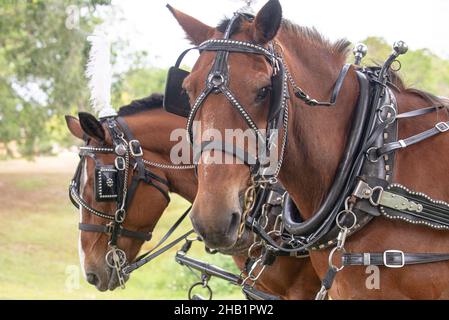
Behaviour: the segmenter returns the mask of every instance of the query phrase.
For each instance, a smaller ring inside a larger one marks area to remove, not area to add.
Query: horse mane
[[[352,43],[346,39],[340,39],[333,43],[321,34],[316,28],[312,27],[313,28],[297,25],[299,24],[294,23],[287,19],[282,19],[281,28],[286,32],[294,36],[299,37],[311,44],[322,47],[336,54],[346,57],[346,56],[350,50],[349,46]],[[240,31],[242,26],[242,21],[245,20],[251,22],[254,18],[254,16],[250,14],[242,14],[235,22],[231,29],[231,35]],[[216,28],[220,32],[224,33],[230,20],[229,18],[225,18],[221,20]]]
[[[328,51],[345,61],[350,51],[351,42],[344,38],[333,42],[324,36],[314,27],[301,26],[286,19],[282,19],[281,25],[281,29],[288,34],[299,39],[300,43],[305,43]],[[392,70],[389,70],[389,79],[399,91],[417,95],[426,101],[433,104],[443,106],[449,108],[449,100],[438,97],[428,92],[411,87],[407,88],[398,73]],[[231,35],[240,31],[241,31],[243,19],[250,22],[254,19],[254,16],[249,14],[242,14],[239,19],[236,20],[231,30]],[[230,19],[225,17],[217,26],[217,30],[223,33],[229,23]]]
[[[344,38],[338,40],[334,42],[332,42],[318,31],[315,27],[308,27],[299,25],[290,21],[291,20],[283,19],[281,24],[281,28],[286,32],[294,36],[298,37],[302,40],[317,47],[320,47],[329,51],[334,54],[338,55],[346,59],[347,56],[350,51],[351,42]]]
[[[288,20],[284,19],[281,25],[286,32],[298,37],[302,40],[307,41],[307,43],[327,50],[334,54],[335,54],[346,60],[350,50],[351,42],[346,39],[340,39],[335,42],[331,42],[313,27],[311,28],[298,25]],[[390,69],[388,72],[388,76],[390,80],[399,91],[412,94],[417,95],[426,101],[432,104],[442,106],[449,108],[449,100],[446,100],[428,92],[418,89],[410,87],[406,87],[402,79],[397,72]]]
[[[387,73],[389,79],[394,86],[393,88],[398,90],[399,92],[403,92],[413,94],[419,96],[427,102],[435,105],[444,107],[449,108],[449,100],[441,98],[431,93],[416,88],[410,87],[406,87],[402,79],[399,75],[397,71],[392,71],[394,70],[389,69]]]
[[[134,100],[129,104],[121,107],[118,112],[118,116],[127,116],[146,111],[156,109],[162,108],[163,102],[163,95],[159,93],[154,93],[149,96],[144,98]]]

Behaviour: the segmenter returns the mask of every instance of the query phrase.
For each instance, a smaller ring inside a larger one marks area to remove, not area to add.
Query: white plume
[[[95,33],[87,38],[91,45],[86,71],[86,77],[90,80],[88,84],[91,92],[91,97],[90,99],[93,110],[98,113],[100,118],[110,116],[116,115],[116,111],[111,107],[111,95],[112,73],[110,48],[110,44],[107,38],[103,35],[99,33]]]

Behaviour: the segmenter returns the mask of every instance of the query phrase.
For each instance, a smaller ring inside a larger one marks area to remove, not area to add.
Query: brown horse
[[[303,219],[310,219],[318,209],[331,185],[344,150],[359,92],[359,85],[354,67],[350,67],[336,104],[331,107],[310,106],[295,98],[293,90],[289,88],[291,98],[288,108],[290,114],[287,146],[284,163],[278,177],[300,209]],[[270,41],[275,41],[295,82],[311,96],[322,101],[327,101],[331,95],[335,82],[346,60],[349,42],[342,40],[332,44],[313,29],[298,26],[282,18],[282,10],[278,0],[270,0],[257,14],[253,20],[241,18],[231,32],[231,39],[245,41],[267,47]],[[202,235],[208,246],[217,248],[230,245],[237,239],[238,225],[232,223],[234,215],[241,213],[240,195],[249,183],[250,172],[245,165],[237,164],[228,165],[210,164],[203,160],[198,165],[198,192],[191,215],[193,224],[197,232]],[[335,299],[449,299],[449,262],[440,262],[405,267],[401,269],[380,268],[380,289],[368,289],[365,284],[369,275],[364,267],[347,267],[338,274],[330,294]],[[424,192],[435,199],[449,201],[449,186],[448,182],[449,162],[444,160],[448,156],[449,138],[442,134],[397,152],[393,181],[404,185],[413,190]],[[378,217],[347,241],[346,248],[347,252],[382,252],[389,249],[397,249],[406,252],[449,252],[449,233],[406,223]],[[229,80],[228,86],[259,128],[265,128],[270,100],[265,92],[270,89],[271,65],[262,55],[230,52],[228,60]],[[195,118],[201,121],[202,128],[229,129],[247,129],[248,125],[230,104],[223,94],[207,96]],[[197,45],[208,39],[222,39],[227,21],[213,28],[173,8],[168,7],[193,44]],[[199,95],[217,54],[210,51],[203,51],[188,77],[184,80],[184,87],[193,102]],[[442,102],[429,94],[416,90],[406,89],[399,79],[395,79],[395,93],[400,113]],[[431,128],[439,121],[447,121],[448,116],[445,109],[439,112],[399,121],[399,138],[407,137]],[[311,252],[312,263],[319,276],[323,278],[328,266],[329,249]]]
[[[128,106],[122,107],[119,112],[119,116],[123,116],[136,139],[141,142],[144,153],[144,159],[164,164],[171,164],[170,153],[173,147],[178,142],[170,141],[170,136],[173,130],[185,127],[185,119],[166,112],[162,109],[162,100],[160,96],[153,95],[151,97],[135,101]],[[314,271],[308,258],[301,259],[286,257],[279,257],[272,266],[267,268],[257,283],[257,288],[286,299],[311,299],[319,288],[319,280]],[[105,262],[105,256],[108,250],[108,235],[101,233],[81,232],[79,248],[82,268],[85,272],[87,281],[101,291],[112,290],[118,286],[117,280],[110,268]],[[144,232],[152,232],[166,207],[167,203],[163,196],[155,189],[145,184],[141,183],[136,191],[123,226],[128,229]],[[154,167],[150,167],[151,171],[169,181],[169,191],[178,194],[187,200],[193,202],[197,189],[197,180],[193,169],[185,170],[161,169]],[[101,129],[101,124],[93,117],[83,117],[79,120],[73,117],[66,116],[67,124],[70,131],[75,137],[82,139],[88,134],[91,139],[90,146],[111,146],[111,139],[107,133],[104,140],[101,135],[94,132]],[[105,202],[96,202],[93,196],[93,186],[94,162],[88,159],[86,166],[83,170],[83,180],[81,188],[81,194],[84,200],[95,209],[105,212],[114,212],[114,204]],[[243,270],[246,259],[246,253],[253,240],[253,236],[250,231],[246,231],[240,242],[232,249],[227,250],[227,254],[234,254],[233,259],[239,268]],[[131,262],[136,257],[144,241],[128,238],[119,238],[118,247],[124,251]],[[106,220],[90,214],[83,209],[81,213],[82,223],[105,224]],[[112,155],[97,154],[99,160],[105,164],[113,164]],[[87,133],[81,128],[91,128]]]

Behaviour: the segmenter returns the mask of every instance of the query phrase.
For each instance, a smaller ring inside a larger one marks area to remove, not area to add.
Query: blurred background
[[[167,70],[182,50],[189,46],[181,29],[165,7],[166,1],[52,0],[0,0],[0,299],[99,299],[108,298],[174,299],[186,298],[188,287],[199,278],[174,262],[174,249],[134,274],[124,290],[101,293],[82,279],[78,255],[78,213],[68,200],[67,189],[77,161],[76,144],[65,127],[64,114],[76,115],[80,111],[90,111],[88,92],[84,71],[89,48],[86,38],[98,25],[105,30],[112,43],[114,79],[113,88],[113,106],[117,108],[135,99],[157,92],[163,92]],[[401,59],[402,67],[400,73],[407,84],[443,96],[449,96],[449,1],[431,0],[421,2],[376,0],[371,2],[350,0],[334,1],[317,0],[313,1],[281,0],[285,17],[300,24],[316,28],[332,40],[345,37],[354,43],[363,42],[368,46],[368,55],[364,60],[365,64],[380,63],[387,57],[395,40],[406,40],[411,50]],[[203,0],[173,0],[168,3],[214,27],[222,19],[245,5],[249,1],[233,0],[211,1]],[[157,228],[154,241],[164,233],[187,206],[185,201],[175,197]],[[211,285],[217,298],[243,298],[238,289],[219,280],[212,280]],[[205,259],[232,271],[238,272],[229,257],[207,255],[199,245],[191,251],[196,257]],[[261,0],[251,4],[255,11],[266,2]],[[191,66],[196,58],[194,54],[187,59],[187,67]]]

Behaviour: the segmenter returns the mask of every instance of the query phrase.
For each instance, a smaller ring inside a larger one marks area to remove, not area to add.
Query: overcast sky
[[[442,57],[449,58],[449,0],[408,1],[404,0],[374,0],[370,1],[358,0],[315,0],[311,1],[295,0],[281,0],[284,17],[304,26],[314,26],[332,41],[344,36],[354,43],[370,36],[379,36],[384,38],[390,43],[399,40],[405,40],[411,49],[428,48]],[[244,6],[246,1],[238,0],[128,0],[113,0],[112,3],[117,10],[119,19],[110,22],[114,25],[110,30],[112,38],[120,37],[129,41],[129,50],[145,50],[149,52],[152,65],[166,67],[173,64],[180,52],[189,46],[184,33],[165,6],[167,2],[176,8],[181,10],[212,26],[225,16],[230,16],[235,10]],[[256,11],[265,4],[266,0],[258,0],[252,5]],[[187,61],[189,65],[197,58],[192,54]]]

